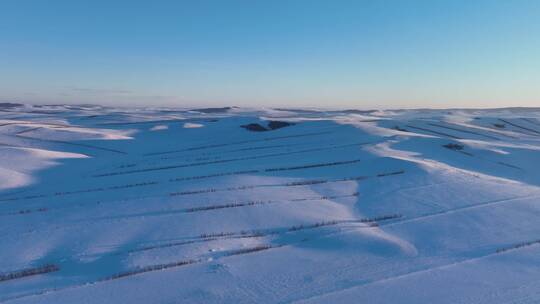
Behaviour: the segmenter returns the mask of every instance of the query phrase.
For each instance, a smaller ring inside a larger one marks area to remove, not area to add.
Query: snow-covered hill
[[[126,109],[91,106],[10,106],[0,107],[0,303],[510,303],[540,303],[540,109],[460,110],[345,111],[221,108],[211,109]]]

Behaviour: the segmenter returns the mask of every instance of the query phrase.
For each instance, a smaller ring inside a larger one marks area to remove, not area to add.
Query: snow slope
[[[22,106],[0,110],[0,303],[510,303],[540,303],[540,109],[348,111],[326,111],[294,109],[174,109],[168,108],[126,109],[95,106]]]

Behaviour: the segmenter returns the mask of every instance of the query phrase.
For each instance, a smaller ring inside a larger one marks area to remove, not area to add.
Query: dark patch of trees
[[[283,121],[269,121],[267,125],[267,127],[265,127],[260,124],[256,123],[252,123],[239,126],[247,130],[257,132],[263,132],[267,131],[274,130],[294,125],[294,123],[291,123]]]
[[[205,108],[193,109],[190,111],[196,111],[198,112],[210,114],[211,113],[224,113],[228,112],[231,108],[232,107],[217,107],[213,108]]]
[[[454,143],[450,143],[442,146],[444,147],[451,150],[460,151],[464,149],[464,145]]]
[[[269,129],[273,130],[286,127],[293,125],[295,124],[283,121],[269,121],[268,126]]]
[[[393,129],[404,132],[408,132],[408,130],[400,127],[401,126],[394,126]]]

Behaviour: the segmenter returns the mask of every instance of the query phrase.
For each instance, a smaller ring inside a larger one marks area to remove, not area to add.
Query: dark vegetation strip
[[[254,189],[258,188],[275,187],[288,187],[301,186],[322,184],[335,182],[348,181],[352,181],[365,179],[368,177],[362,176],[357,177],[353,177],[333,180],[307,180],[295,182],[291,182],[275,184],[269,184],[247,185],[239,186],[224,188],[211,188],[185,191],[177,192],[170,193],[171,196],[177,196],[198,194],[219,192],[230,191],[237,191]]]
[[[330,220],[318,222],[310,224],[304,224],[296,225],[283,229],[276,229],[254,230],[249,231],[243,230],[239,232],[225,232],[205,233],[198,236],[199,239],[209,239],[213,240],[217,238],[244,237],[259,237],[271,235],[282,234],[303,230],[323,227],[349,223],[374,223],[402,218],[402,214],[390,214],[388,215],[384,215],[373,217],[357,219],[341,220]]]
[[[269,149],[276,148],[289,148],[295,146],[304,146],[309,145],[314,143],[290,143],[292,144],[268,145],[258,146],[254,146],[236,149],[228,150],[209,151],[203,152],[197,152],[196,156],[213,157],[220,157],[225,154],[233,153],[238,152],[249,151]],[[175,155],[173,156],[163,156],[158,159],[162,160],[173,159],[184,158],[188,158],[193,156],[191,155],[186,156],[184,155]],[[316,144],[320,145],[320,140]]]
[[[153,249],[166,248],[202,242],[214,241],[215,240],[226,237],[231,238],[249,238],[260,237],[278,233],[275,231],[267,231],[263,232],[259,231],[243,231],[239,232],[228,232],[208,233],[204,233],[198,236],[198,239],[168,243],[157,245],[147,246],[129,250],[128,253],[151,250]],[[357,191],[351,195],[329,196],[324,196],[312,198],[305,198],[293,199],[289,201],[261,201],[261,204],[266,203],[268,204],[282,202],[286,203],[289,202],[314,201],[319,200],[326,200],[350,197],[355,197],[359,195]],[[215,209],[214,206],[209,206],[198,208],[191,208],[186,210],[195,210],[186,212],[195,212],[213,210],[225,205],[217,205]],[[229,205],[236,205],[234,207],[258,205],[250,202],[244,202],[246,203],[226,204]]]
[[[530,123],[531,124],[538,126],[540,126],[540,122],[537,121],[529,118],[520,118],[523,120]]]
[[[357,219],[341,220],[332,220],[324,221],[308,224],[295,225],[284,229],[275,229],[255,230],[247,231],[243,230],[239,232],[226,232],[206,233],[199,235],[198,239],[213,239],[217,238],[240,237],[259,237],[271,235],[282,234],[308,229],[318,228],[328,226],[334,226],[339,224],[354,223],[373,223],[401,218],[402,214],[392,214],[388,215],[384,215],[373,217]]]
[[[139,267],[129,270],[117,273],[107,277],[88,283],[86,284],[92,284],[114,280],[151,272],[159,271],[163,270],[176,268],[193,264],[202,263],[203,259],[190,259],[169,263],[159,264],[141,267]],[[259,252],[271,249],[287,246],[287,244],[283,245],[262,245],[230,251],[224,255],[225,257]],[[31,296],[35,296],[57,291],[79,287],[80,285],[75,286],[70,286],[62,288],[54,288],[43,290],[36,292],[17,296],[0,300],[2,302]],[[388,216],[383,216],[378,218],[390,217]],[[319,225],[318,227],[323,227],[323,225]],[[289,233],[289,231],[285,231],[284,233]],[[351,223],[351,220],[347,221]]]
[[[182,152],[191,151],[201,150],[220,147],[245,144],[249,143],[270,141],[283,139],[303,137],[314,136],[332,133],[334,131],[324,131],[322,132],[317,132],[300,134],[281,136],[275,137],[271,137],[260,139],[245,140],[241,141],[232,142],[216,144],[206,145],[186,148],[182,149],[166,151],[159,152],[155,152],[143,154],[145,156],[151,156],[167,154]]]
[[[152,272],[157,271],[184,266],[197,263],[202,260],[185,260],[171,263],[153,265],[134,269],[118,273],[100,280],[101,281],[108,281],[127,277],[144,273]]]
[[[232,251],[227,253],[226,256],[230,256],[246,254],[263,251],[266,250],[274,248],[283,247],[279,245],[274,246],[268,245],[260,245],[254,247],[246,248],[235,250]]]
[[[266,169],[263,171],[268,172],[285,171],[296,170],[305,169],[316,168],[333,166],[357,163],[361,161],[360,159],[356,159],[356,160],[343,161],[331,162],[332,163],[315,164],[299,166],[288,167],[274,168]]]
[[[390,215],[379,216],[371,218],[365,218],[358,220],[335,220],[318,222],[313,224],[307,225],[302,225],[294,226],[288,229],[288,231],[298,231],[308,229],[312,229],[327,226],[331,226],[340,224],[345,223],[368,223],[372,224],[380,221],[384,221],[401,218],[403,216],[400,214],[392,214]],[[372,226],[377,226],[376,224]]]
[[[416,127],[411,125],[407,125],[405,126],[411,129],[415,129],[427,132],[434,134],[439,135],[456,139],[462,139],[460,137],[445,133],[432,130],[426,128]]]
[[[11,215],[23,215],[40,212],[47,212],[48,210],[48,208],[37,208],[35,209],[22,209],[14,212],[10,212],[2,214],[0,214],[0,216]]]
[[[80,143],[76,143],[65,141],[58,140],[44,139],[38,138],[19,135],[13,135],[16,137],[23,138],[21,139],[26,139],[43,142],[57,143],[62,144],[76,146],[88,148],[98,150],[106,151],[125,155],[129,153],[126,153],[126,152],[108,148],[101,147],[85,144]]]
[[[161,249],[179,246],[187,245],[197,243],[207,242],[220,239],[217,237],[215,238],[209,238],[194,240],[180,241],[176,242],[172,242],[164,244],[148,246],[141,247],[132,249],[127,251],[128,254],[147,251],[157,249]],[[125,252],[117,252],[116,255],[122,254]]]
[[[402,218],[401,214],[392,214],[390,215],[385,215],[369,218],[364,218],[356,220],[335,220],[323,221],[310,224],[305,224],[295,225],[288,228],[282,229],[244,230],[237,232],[216,232],[204,233],[191,240],[180,241],[142,247],[132,249],[126,252],[132,253],[157,249],[161,249],[198,243],[207,242],[225,239],[252,238],[258,238],[266,236],[276,235],[294,232],[309,229],[314,229],[348,223],[363,223],[370,224],[370,226],[377,226],[379,222]]]
[[[121,171],[98,174],[92,177],[104,177],[139,173],[182,168],[208,165],[240,161],[257,159],[261,159],[265,158],[298,154],[321,151],[343,148],[347,147],[363,145],[369,144],[372,142],[365,142],[363,143],[357,143],[342,145],[336,145],[327,147],[319,148],[313,148],[289,152],[272,153],[270,154],[251,156],[226,159],[200,162],[184,164],[172,165],[163,166],[140,169]]]
[[[497,164],[505,166],[511,168],[520,170],[524,170],[523,169],[517,166],[507,163],[499,161],[500,162],[496,162]]]
[[[159,271],[189,265],[199,263],[203,261],[200,259],[190,259],[171,263],[152,265],[133,269],[118,273],[100,280],[98,282],[114,280],[145,273]],[[225,254],[225,256],[232,256],[253,253],[275,248],[283,247],[280,245],[273,246],[267,245],[260,245],[258,246],[234,250]]]
[[[442,128],[453,130],[460,132],[467,133],[480,136],[484,136],[483,137],[495,140],[501,140],[498,138],[493,136],[472,131],[468,130],[464,130],[460,128],[453,127],[437,124],[433,123],[429,123],[429,125],[437,127]]]
[[[452,143],[447,144],[443,145],[443,147],[459,153],[461,153],[468,156],[475,156],[475,155],[469,152],[462,150],[465,148],[464,145]],[[479,158],[485,161],[491,162],[500,165],[515,169],[522,170],[521,168],[504,162],[489,160],[491,159],[484,158],[480,156],[476,156]]]
[[[161,248],[166,248],[203,242],[213,241],[223,237],[234,238],[249,238],[260,237],[277,233],[277,231],[268,231],[264,232],[258,231],[242,231],[240,232],[228,232],[208,233],[204,233],[198,236],[198,238],[194,240],[189,240],[156,245],[142,247],[130,250],[127,252],[130,253],[144,251]],[[348,195],[330,196],[324,196],[308,198],[302,198],[283,201],[285,200],[263,201],[251,201],[227,204],[185,209],[184,212],[198,212],[226,208],[233,208],[245,206],[252,206],[262,204],[284,203],[308,201],[328,200],[351,197],[356,197],[360,194],[357,192]]]
[[[269,202],[261,201],[249,201],[251,202],[239,203],[232,203],[220,205],[216,205],[199,207],[190,208],[185,210],[185,212],[190,213],[204,211],[215,210],[220,209],[233,208],[251,206],[267,204]]]
[[[196,180],[209,178],[227,176],[235,175],[252,174],[258,173],[262,170],[246,170],[244,171],[237,171],[218,173],[206,175],[183,177],[174,178],[169,180],[171,182],[187,181],[192,180]]]
[[[290,147],[292,145],[302,145],[305,143],[300,143],[298,144],[290,144],[272,145],[260,146],[241,148],[232,150],[224,151],[228,153],[230,152],[249,151],[265,149],[276,148]],[[224,153],[222,152],[215,152],[218,153]]]
[[[350,161],[340,161],[328,163],[310,164],[302,166],[290,167],[290,169],[284,168],[271,168],[255,170],[244,170],[227,172],[205,175],[194,176],[173,178],[174,179],[169,179],[169,182],[176,182],[205,179],[208,178],[228,176],[260,173],[265,172],[280,171],[291,170],[308,169],[320,167],[334,166],[358,162],[361,160],[352,160]],[[117,190],[154,185],[160,184],[158,181],[147,181],[149,182],[144,182],[121,185],[86,189],[70,191],[60,191],[53,194],[42,194],[19,197],[0,199],[0,201],[12,201],[32,199],[76,194]]]
[[[495,124],[493,125],[493,126],[490,124],[486,125],[481,125],[480,127],[476,127],[472,125],[467,126],[467,128],[476,129],[474,130],[490,132],[492,134],[499,136],[503,136],[508,138],[517,139],[518,137],[507,134],[506,130],[504,130],[504,125],[500,124]],[[493,128],[494,125],[497,128]],[[485,130],[485,129],[489,129],[490,130]]]
[[[161,123],[165,123],[186,122],[191,122],[200,121],[202,120],[181,119],[167,119],[163,120],[156,120],[142,121],[138,121],[132,122],[134,121],[128,122],[115,122],[99,123],[93,125],[100,126],[112,126],[131,125],[150,124]]]
[[[144,182],[129,184],[113,186],[78,190],[70,191],[56,192],[53,194],[44,194],[32,195],[21,197],[10,198],[0,199],[0,201],[10,201],[25,200],[30,199],[43,198],[55,196],[62,196],[76,194],[96,192],[111,190],[129,189],[130,188],[154,185],[160,183],[156,181],[150,181],[148,182]]]
[[[536,130],[530,128],[524,127],[514,123],[510,122],[506,120],[502,119],[499,118],[499,120],[505,123],[513,126],[520,129],[535,133],[536,134],[540,135],[540,132]]]
[[[43,128],[41,127],[36,127],[32,128],[26,129],[22,131],[16,133],[16,135],[20,135],[26,133],[34,131]]]
[[[366,176],[355,176],[357,177],[352,177],[330,180],[322,179],[306,180],[294,182],[290,182],[275,184],[269,184],[247,185],[224,188],[210,188],[194,190],[176,192],[170,193],[171,196],[188,195],[197,194],[218,192],[229,191],[248,190],[257,188],[272,187],[286,187],[301,186],[321,184],[338,182],[349,181],[356,181],[365,179],[369,178]],[[402,170],[397,171],[377,174],[376,177],[382,177],[402,174],[406,173]]]
[[[52,126],[58,128],[62,128],[75,127],[77,126],[72,126],[60,124],[51,123],[43,122],[37,122],[21,121],[19,122],[16,121],[12,122],[0,124],[0,127],[12,125],[43,125]],[[9,119],[12,120],[14,119]]]
[[[12,280],[36,275],[49,273],[58,271],[59,269],[60,268],[56,265],[52,264],[48,264],[40,267],[30,268],[28,268],[11,272],[4,273],[0,273],[0,282]]]
[[[155,185],[159,183],[160,182],[155,181],[151,181],[149,182],[145,182],[129,184],[121,185],[106,187],[91,189],[86,190],[82,190],[62,192],[57,192],[53,195],[59,196],[60,195],[75,194],[88,192],[92,192],[110,190],[128,189],[131,188],[144,186]]]
[[[217,205],[213,205],[198,207],[189,208],[184,211],[190,213],[192,212],[196,212],[214,210],[218,209],[233,208],[251,206],[277,203],[284,202],[294,202],[307,201],[328,200],[341,198],[352,197],[357,197],[360,193],[356,192],[348,195],[330,196],[323,196],[312,198],[303,198],[288,200],[278,200],[256,201],[238,202],[226,204]]]
[[[500,248],[496,250],[496,253],[501,253],[518,249],[531,246],[534,245],[540,244],[540,239],[537,240],[529,241],[519,243],[506,247]]]
[[[167,215],[173,213],[188,213],[206,211],[214,210],[218,209],[231,208],[243,207],[267,204],[280,203],[307,201],[324,200],[328,200],[335,199],[358,196],[358,192],[354,192],[356,193],[346,195],[326,196],[322,196],[310,198],[303,198],[287,200],[278,200],[256,201],[233,202],[225,204],[217,205],[210,205],[206,206],[189,208],[180,210],[172,210],[170,213],[164,212],[159,215]],[[21,215],[26,215],[34,213],[42,212],[46,212],[52,209],[63,209],[75,206],[68,206],[70,207],[48,208],[43,207],[32,209],[24,209],[12,212],[0,214],[0,216]],[[78,206],[84,205],[82,203],[77,205]],[[397,173],[391,173],[390,176]],[[146,212],[145,215],[150,216]],[[385,175],[377,175],[380,176],[387,176]],[[98,201],[97,204],[101,204]]]
[[[385,173],[383,173],[377,174],[377,177],[383,177],[395,175],[404,174],[405,172],[404,170],[400,170],[398,171],[391,172]]]
[[[287,148],[291,148],[295,146],[306,146],[315,145],[320,146],[321,142],[319,141],[315,143],[297,143],[274,145],[269,145],[249,147],[237,149],[199,152],[195,155],[185,155],[163,156],[159,157],[159,160],[163,160],[182,159],[192,161],[200,161],[213,159],[215,160],[219,159],[223,159],[224,155],[225,155],[237,152],[249,151],[269,149],[286,147]],[[143,163],[150,161],[156,162],[156,159],[152,158],[145,158],[147,159],[134,163],[124,164],[114,168],[119,169],[139,166],[142,162]]]

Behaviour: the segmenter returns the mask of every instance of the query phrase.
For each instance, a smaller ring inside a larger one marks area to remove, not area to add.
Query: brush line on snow
[[[403,216],[400,214],[391,214],[389,215],[384,215],[368,218],[341,220],[330,220],[313,223],[294,225],[290,227],[282,229],[273,229],[245,230],[237,232],[213,232],[203,233],[191,240],[181,241],[155,245],[136,248],[127,251],[127,253],[132,253],[157,249],[161,249],[192,244],[196,243],[216,241],[225,239],[252,238],[258,238],[268,236],[297,232],[302,230],[311,229],[315,229],[324,227],[350,223],[360,223],[369,224],[368,227],[375,227],[379,225],[378,222],[382,222],[392,220],[399,219]]]
[[[502,119],[499,118],[499,120],[505,123],[513,126],[520,129],[535,133],[536,135],[534,136],[540,135],[540,132],[536,130],[529,128],[521,126],[515,123],[513,123],[509,121]]]
[[[476,132],[468,130],[464,130],[459,128],[442,125],[434,123],[428,123],[428,125],[434,126],[436,127],[443,128],[460,132],[465,133],[481,136],[482,136],[486,138],[496,140],[500,140],[499,138],[489,135]]]
[[[225,163],[248,160],[260,159],[279,156],[284,156],[296,154],[306,153],[329,150],[342,148],[372,144],[372,142],[364,142],[360,143],[357,143],[333,146],[321,148],[314,148],[295,151],[287,152],[274,153],[262,155],[235,158],[201,162],[195,163],[183,164],[171,165],[131,170],[112,172],[93,175],[92,177],[105,177],[148,172],[174,169],[192,167],[208,165]]]
[[[28,268],[20,270],[4,273],[0,273],[0,282],[18,279],[31,276],[59,271],[61,269],[56,265],[52,264],[48,264],[43,266],[31,268]]]
[[[198,157],[190,161],[197,160],[222,159],[224,154],[228,154],[237,152],[246,151],[263,150],[267,149],[282,148],[284,147],[289,148],[296,146],[306,146],[313,145],[320,146],[322,142],[318,141],[314,143],[304,143],[306,142],[275,145],[270,145],[250,147],[243,148],[230,150],[224,150],[212,151],[200,152],[196,155],[185,155],[167,156],[163,156],[158,159],[160,160],[185,159],[189,159],[192,157]],[[153,161],[157,161],[154,159],[149,159],[147,158],[137,163],[133,163],[129,165],[136,166],[142,162]]]
[[[322,132],[316,132],[300,134],[288,135],[275,137],[271,137],[260,139],[247,140],[232,142],[216,144],[206,145],[186,148],[182,149],[166,151],[159,152],[155,152],[143,154],[145,156],[151,156],[167,154],[182,152],[191,151],[222,147],[226,146],[239,145],[249,143],[270,141],[277,140],[292,138],[305,137],[321,135],[332,133],[334,131],[324,131]]]
[[[464,139],[460,137],[445,133],[436,131],[429,129],[420,127],[416,127],[411,125],[406,125],[406,127],[413,129],[415,129],[431,133],[438,135],[439,135],[456,139]]]
[[[258,188],[273,187],[290,187],[312,185],[331,183],[349,181],[356,181],[363,180],[369,178],[368,176],[357,176],[355,177],[350,177],[331,180],[322,179],[308,180],[275,184],[269,184],[249,185],[239,186],[224,188],[210,188],[204,189],[174,192],[170,193],[171,196],[188,195],[198,194],[219,192],[228,191],[236,191],[249,190]],[[404,174],[406,171],[401,170],[397,171],[377,174],[375,177],[383,177],[395,175]]]
[[[19,137],[19,138],[31,140],[43,142],[56,143],[67,145],[77,146],[82,147],[98,150],[111,152],[119,154],[127,155],[128,153],[123,151],[91,145],[81,143],[77,143],[59,140],[45,139],[26,136],[18,135],[12,135],[15,137]]]
[[[358,197],[359,193],[355,191],[355,193],[347,195],[326,196],[322,196],[311,198],[302,198],[287,200],[278,200],[256,201],[238,202],[219,205],[213,205],[198,207],[189,208],[184,210],[184,211],[189,213],[194,212],[206,211],[219,209],[230,208],[234,208],[250,206],[263,205],[267,204],[284,203],[297,202],[306,201],[329,200],[342,198],[353,197]]]
[[[523,120],[530,123],[531,124],[538,126],[540,126],[540,122],[534,120],[529,118],[520,118]]]
[[[99,280],[100,281],[109,281],[145,273],[157,271],[184,266],[196,263],[201,260],[186,260],[184,261],[180,261],[171,263],[163,264],[152,265],[134,269],[118,273],[106,278]]]
[[[203,175],[186,177],[181,177],[169,179],[169,182],[175,182],[192,180],[196,180],[215,177],[250,174],[279,171],[295,170],[334,166],[357,163],[361,161],[359,158],[355,160],[337,161],[325,163],[311,164],[289,167],[280,167],[263,169],[226,172],[207,175]],[[51,196],[59,196],[95,192],[125,189],[136,187],[146,186],[160,184],[156,181],[151,181],[149,182],[143,182],[121,185],[78,190],[68,191],[59,191],[52,194],[46,194],[32,195],[20,197],[0,199],[0,201],[14,201],[28,199],[43,198]]]
[[[518,249],[531,246],[540,244],[540,239],[537,240],[529,241],[519,243],[506,247],[500,248],[496,250],[496,253],[501,253]]]

